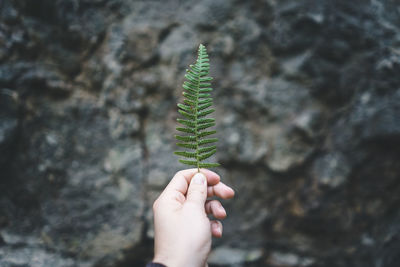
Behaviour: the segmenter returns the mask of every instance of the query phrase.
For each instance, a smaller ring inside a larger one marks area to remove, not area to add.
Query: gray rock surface
[[[182,167],[172,153],[175,149],[176,103],[180,100],[184,69],[193,62],[198,43],[205,43],[210,53],[219,141],[216,159],[223,165],[218,170],[224,182],[233,186],[237,193],[234,201],[225,202],[229,216],[224,223],[224,239],[216,240],[210,266],[397,267],[400,261],[400,163],[400,20],[398,2],[386,0],[365,1],[271,0],[242,1],[214,0],[199,1],[49,0],[1,0],[0,5],[0,266],[105,267],[143,266],[152,256],[152,203],[174,173]]]

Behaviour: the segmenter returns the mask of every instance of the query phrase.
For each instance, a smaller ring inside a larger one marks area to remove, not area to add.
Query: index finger
[[[188,187],[193,176],[198,172],[198,168],[194,168],[192,169],[188,169],[177,172],[165,189],[163,193],[170,192],[177,191],[183,194],[184,195],[186,195],[188,188]],[[220,180],[220,176],[214,172],[211,171],[207,169],[200,169],[200,172],[206,176],[208,186],[212,186],[218,184]]]
[[[207,196],[208,198],[216,196],[221,198],[224,199],[228,199],[233,198],[235,194],[234,190],[230,187],[221,182],[220,182],[217,184],[212,186],[208,186],[207,191]]]

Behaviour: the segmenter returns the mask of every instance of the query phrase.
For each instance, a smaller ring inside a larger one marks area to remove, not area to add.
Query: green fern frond
[[[198,51],[198,56],[195,64],[188,66],[191,68],[186,70],[185,78],[186,78],[182,86],[184,90],[183,95],[185,98],[182,104],[178,104],[178,112],[185,118],[176,120],[184,126],[176,128],[178,131],[189,135],[174,135],[179,142],[177,146],[191,150],[192,151],[176,151],[174,154],[188,159],[180,159],[179,162],[188,165],[197,167],[199,172],[199,168],[208,168],[221,166],[217,163],[206,163],[202,162],[216,153],[216,145],[206,146],[204,145],[215,143],[219,140],[216,138],[203,138],[218,132],[216,130],[206,131],[206,129],[215,126],[215,119],[211,118],[206,118],[206,116],[216,111],[210,107],[213,105],[211,94],[212,90],[210,81],[214,78],[209,76],[209,69],[210,65],[206,49],[204,45],[200,44]]]

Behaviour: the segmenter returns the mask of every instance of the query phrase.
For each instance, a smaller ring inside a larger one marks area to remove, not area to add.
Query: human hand
[[[185,266],[202,267],[206,265],[206,261],[211,248],[211,236],[218,237],[222,237],[222,225],[220,221],[216,220],[210,220],[206,214],[211,214],[217,219],[222,219],[226,217],[226,212],[221,203],[217,200],[207,200],[207,197],[217,196],[223,199],[228,199],[233,197],[234,193],[233,189],[220,182],[220,177],[215,173],[206,169],[201,169],[201,173],[198,173],[197,169],[190,169],[177,172],[165,189],[155,202],[153,206],[154,216],[155,240],[155,253],[154,262],[161,263],[169,267],[178,267]]]

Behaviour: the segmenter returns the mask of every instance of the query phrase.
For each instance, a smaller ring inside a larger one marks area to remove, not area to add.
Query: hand
[[[155,239],[155,253],[154,262],[161,263],[169,267],[196,266],[202,267],[206,265],[206,261],[211,248],[211,236],[218,237],[222,237],[222,225],[220,221],[216,220],[210,221],[206,214],[211,214],[217,219],[222,219],[226,217],[226,211],[218,200],[207,200],[207,197],[217,196],[223,199],[228,199],[234,197],[234,190],[220,182],[220,178],[216,173],[202,168],[200,173],[195,169],[187,169],[189,170],[178,171],[162,193],[154,203],[153,207],[154,215]]]

